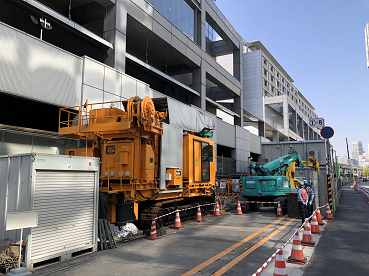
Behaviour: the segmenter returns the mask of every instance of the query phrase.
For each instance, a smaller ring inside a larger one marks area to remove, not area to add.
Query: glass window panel
[[[210,181],[210,158],[212,150],[212,146],[205,142],[202,142],[202,162],[201,166],[202,170],[202,181]]]
[[[188,5],[186,1],[182,0],[146,0],[155,8],[165,17],[183,32],[188,35],[194,38],[194,19],[195,13],[193,9]]]

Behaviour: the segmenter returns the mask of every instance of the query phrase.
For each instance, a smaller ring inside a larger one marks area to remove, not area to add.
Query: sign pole
[[[329,173],[328,161],[327,148],[327,139],[324,139],[325,143],[324,142],[325,147],[325,151],[326,163],[326,171],[328,175]]]

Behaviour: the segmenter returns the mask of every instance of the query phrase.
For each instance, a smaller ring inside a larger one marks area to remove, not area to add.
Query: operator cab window
[[[106,149],[106,154],[115,154],[115,146],[107,146]]]

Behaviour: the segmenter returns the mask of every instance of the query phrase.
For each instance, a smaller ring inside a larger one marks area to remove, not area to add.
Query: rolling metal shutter
[[[32,229],[31,261],[54,255],[68,251],[72,251],[93,244],[94,218],[94,196],[95,190],[94,183],[95,177],[94,172],[70,171],[43,171],[37,170],[36,174],[34,196],[34,210],[38,212],[38,226]]]

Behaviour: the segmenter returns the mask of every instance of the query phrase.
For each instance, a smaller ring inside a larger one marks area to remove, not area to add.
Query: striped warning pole
[[[331,179],[331,175],[329,174],[327,174],[327,179],[328,195],[329,205],[331,209],[332,211],[333,209],[333,199],[332,192]]]

